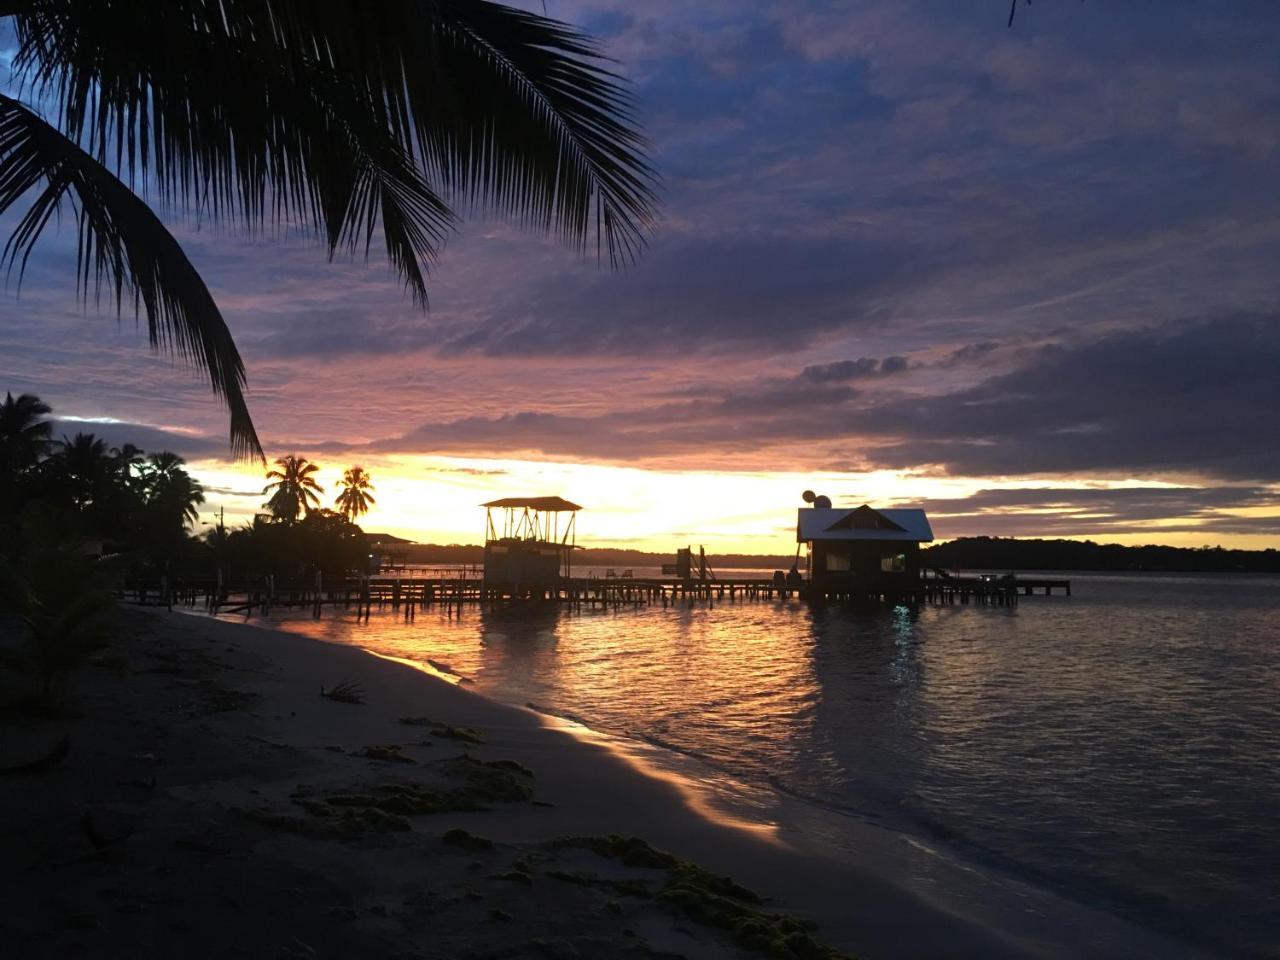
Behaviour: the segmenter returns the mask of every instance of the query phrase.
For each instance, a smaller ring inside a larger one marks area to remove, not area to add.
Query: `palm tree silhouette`
[[[278,469],[269,470],[266,475],[271,482],[264,488],[263,494],[273,493],[265,505],[275,517],[289,523],[296,522],[300,513],[305,514],[319,506],[318,494],[324,491],[312,475],[320,469],[316,464],[294,454],[275,460]]]
[[[63,489],[77,510],[84,510],[99,500],[109,491],[113,464],[106,442],[93,434],[81,432],[70,438],[64,435],[53,454],[41,464],[43,470],[49,474],[55,485]]]
[[[51,413],[51,408],[34,395],[22,394],[15,398],[7,391],[5,399],[0,406],[0,470],[5,478],[10,478],[33,467],[51,446],[52,422],[43,418]]]
[[[376,236],[416,302],[426,305],[426,269],[459,219],[454,206],[498,212],[585,249],[589,240],[614,263],[634,259],[652,222],[654,179],[624,86],[590,38],[557,21],[492,2],[454,0],[300,3],[290,0],[178,0],[125,6],[68,0],[2,0],[0,16],[16,37],[12,86],[30,101],[0,93],[0,214],[24,202],[1,258],[22,269],[44,229],[69,202],[79,234],[77,279],[83,296],[107,290],[120,310],[128,300],[146,317],[152,348],[169,350],[205,370],[230,412],[230,444],[235,455],[264,458],[246,403],[244,366],[217,304],[175,237],[125,181],[147,183],[160,202],[197,220],[239,224],[250,230],[289,222],[312,232],[328,251],[368,252]]]
[[[178,528],[197,523],[199,518],[198,507],[205,499],[202,485],[191,477],[185,469],[185,459],[171,452],[165,451],[150,456],[142,467],[145,500],[149,506],[156,508],[163,517],[177,523]]]
[[[349,521],[353,522],[362,515],[368,512],[370,506],[376,504],[376,499],[370,494],[376,489],[373,485],[369,474],[359,465],[355,465],[345,470],[341,483],[342,489],[335,501],[340,511]]]

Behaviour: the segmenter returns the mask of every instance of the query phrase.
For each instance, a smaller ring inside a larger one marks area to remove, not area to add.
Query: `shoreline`
[[[535,803],[508,803],[491,810],[414,815],[406,842],[438,849],[442,832],[460,830],[537,861],[555,840],[576,836],[631,835],[759,892],[768,908],[815,922],[819,939],[860,957],[1194,957],[1204,955],[1105,913],[958,862],[920,841],[777,794],[769,811],[745,792],[734,805],[682,754],[607,735],[522,707],[505,705],[420,668],[347,644],[323,642],[285,631],[186,614],[130,609],[120,620],[147,628],[163,651],[225,662],[227,697],[251,699],[253,705],[200,716],[194,725],[212,752],[249,750],[238,776],[203,769],[198,750],[181,782],[165,788],[162,769],[155,773],[179,823],[239,808],[252,798],[272,797],[286,811],[299,774],[319,791],[377,770],[425,772],[446,750],[403,747],[405,765],[368,760],[372,745],[403,743],[419,733],[396,720],[424,715],[451,728],[483,730],[484,744],[462,744],[480,763],[512,763],[533,772]],[[347,938],[370,937],[386,950],[387,938],[408,949],[418,921],[357,906],[412,883],[422,868],[420,855],[409,872],[389,866],[402,857],[403,843],[389,852],[384,840],[355,849],[328,838],[254,835],[244,838],[249,863],[264,856],[338,887],[357,915],[343,926]],[[630,933],[658,950],[693,956],[751,956],[724,934],[646,905],[627,906]],[[537,916],[559,912],[567,892],[533,870],[531,888],[485,895],[509,906],[538,901]],[[366,692],[364,705],[335,704],[316,693],[345,679],[357,679]],[[470,923],[451,936],[463,944],[503,937],[492,922]],[[826,830],[839,830],[851,846],[844,850],[812,841]],[[443,897],[458,885],[443,882],[430,896]],[[561,939],[586,922],[548,932]],[[128,686],[118,686],[115,697],[130,695]],[[807,822],[808,836],[790,826]],[[273,770],[272,755],[286,758]]]
[[[1097,934],[1087,946],[1090,956],[1202,957],[1201,949],[1074,899],[1033,879],[1013,877],[993,864],[981,864],[929,838],[773,785],[744,780],[707,759],[649,739],[594,729],[585,720],[535,704],[507,704],[471,687],[472,679],[432,663],[426,665],[380,653],[358,645],[325,640],[263,626],[269,630],[340,647],[358,649],[405,666],[502,708],[533,713],[546,728],[561,731],[620,757],[643,776],[666,781],[682,793],[688,813],[755,834],[788,835],[787,843],[798,855],[828,862],[833,846],[846,846],[832,871],[838,874],[852,855],[872,858],[871,882],[880,882],[920,901],[926,911],[963,921],[1010,938],[1010,956],[1071,956],[1086,945],[1076,937],[1076,928],[1087,927]],[[1062,927],[1056,934],[1037,921],[1027,922],[1026,915],[1059,917]],[[969,956],[949,937],[946,956]],[[846,907],[835,903],[821,914],[842,915]],[[986,945],[984,956],[1002,955],[996,945]],[[804,838],[786,826],[804,824]],[[861,935],[854,930],[852,943],[857,947]],[[840,833],[841,844],[825,843]],[[732,873],[732,863],[717,868]],[[1063,938],[1061,930],[1072,930],[1071,937]],[[914,879],[903,884],[902,873]]]

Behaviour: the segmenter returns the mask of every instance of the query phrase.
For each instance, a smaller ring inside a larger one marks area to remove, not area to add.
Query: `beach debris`
[[[363,755],[367,758],[381,761],[411,764],[416,763],[413,759],[403,754],[399,745],[389,744],[391,745],[371,745],[364,748]]]
[[[69,732],[59,740],[50,751],[34,760],[8,767],[0,768],[0,775],[11,776],[34,775],[46,772],[66,758],[69,753],[71,738]]]
[[[362,685],[355,681],[345,680],[328,689],[321,685],[320,692],[321,696],[337,702],[352,704],[365,704],[365,693]]]
[[[474,728],[452,725],[424,717],[399,717],[398,722],[405,725],[427,727],[430,735],[442,738],[453,739],[478,745],[486,744],[486,739],[483,732]]]
[[[444,833],[441,838],[443,844],[455,846],[471,851],[486,850],[492,849],[493,845],[492,840],[473,834],[466,830],[459,828],[452,828]]]

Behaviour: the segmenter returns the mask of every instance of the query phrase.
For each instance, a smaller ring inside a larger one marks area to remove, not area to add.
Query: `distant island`
[[[1274,549],[1249,551],[1218,547],[1184,548],[1160,545],[1127,546],[1089,541],[972,537],[937,544],[922,551],[922,562],[943,569],[1035,570],[1280,573],[1280,552]]]
[[[1257,551],[1226,549],[1221,547],[1183,548],[1160,545],[1128,546],[1089,541],[972,537],[937,544],[921,551],[925,565],[953,569],[1280,573],[1280,551],[1269,549]],[[420,564],[466,565],[483,563],[483,546],[470,544],[417,544],[376,533],[367,535],[372,542],[381,539],[397,544],[396,561]],[[600,566],[626,568],[655,567],[674,562],[675,554],[625,549],[590,547],[574,552],[574,566]],[[707,554],[712,570],[761,569],[788,569],[796,555]]]

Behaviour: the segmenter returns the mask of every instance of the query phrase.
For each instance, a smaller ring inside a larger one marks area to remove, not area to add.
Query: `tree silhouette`
[[[7,391],[5,399],[0,406],[0,469],[7,478],[32,468],[50,447],[52,423],[44,418],[51,413],[51,408],[34,395],[23,394],[15,398]]]
[[[354,522],[361,516],[368,512],[370,506],[377,503],[371,492],[375,489],[368,473],[359,465],[355,465],[345,470],[341,483],[342,488],[335,501],[340,511],[349,521]]]
[[[152,347],[171,351],[204,369],[229,409],[232,452],[263,458],[246,402],[244,365],[215,300],[176,239],[130,185],[140,183],[166,208],[200,221],[241,224],[252,231],[286,222],[311,231],[329,252],[365,250],[380,236],[390,262],[417,302],[426,305],[426,269],[458,222],[456,208],[495,211],[584,249],[591,236],[614,263],[636,256],[653,217],[653,178],[625,89],[592,40],[556,20],[482,0],[331,0],[183,0],[130,4],[56,0],[1,0],[0,13],[15,36],[14,86],[29,102],[0,93],[0,214],[23,204],[1,258],[22,269],[45,227],[69,204],[79,233],[77,279],[85,298],[107,291],[119,311],[128,300],[146,317]],[[49,120],[32,104],[51,104]]]
[[[296,522],[300,514],[306,514],[319,507],[318,494],[323,493],[323,489],[312,476],[320,467],[304,458],[292,455],[275,460],[278,469],[271,469],[266,475],[271,482],[264,488],[263,494],[273,494],[265,505],[276,518],[291,524]]]

